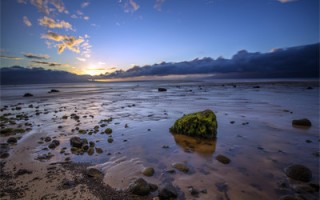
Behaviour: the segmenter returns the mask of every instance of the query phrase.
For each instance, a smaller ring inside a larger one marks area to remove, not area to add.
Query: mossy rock
[[[216,138],[217,130],[217,126],[216,116],[213,111],[209,110],[203,110],[205,111],[197,112],[185,115],[176,121],[172,127],[170,128],[170,132],[178,134],[182,134],[194,137],[212,138]]]

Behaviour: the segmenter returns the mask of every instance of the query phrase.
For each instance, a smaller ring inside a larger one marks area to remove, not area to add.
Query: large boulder
[[[176,121],[172,127],[170,128],[170,132],[178,134],[182,134],[194,137],[212,138],[216,138],[217,130],[217,125],[216,116],[213,111],[209,110],[203,110],[205,111],[197,112],[185,115]]]

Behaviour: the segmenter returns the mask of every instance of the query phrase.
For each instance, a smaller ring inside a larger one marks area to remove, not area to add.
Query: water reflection
[[[178,134],[173,134],[176,144],[185,151],[188,152],[195,152],[202,156],[212,156],[216,149],[216,145],[217,139],[204,139],[196,138],[184,135]]]

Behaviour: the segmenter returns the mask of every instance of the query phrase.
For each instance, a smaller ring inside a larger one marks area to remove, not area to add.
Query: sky
[[[190,61],[196,58],[210,57],[214,59],[221,57],[230,58],[240,50],[244,49],[249,52],[259,52],[266,53],[276,49],[318,43],[319,41],[319,0],[314,0],[1,0],[1,22],[0,67],[8,67],[16,65],[26,67],[43,67],[44,69],[63,70],[74,73],[95,75],[118,70],[126,70],[135,66],[142,66],[165,62],[175,62]]]

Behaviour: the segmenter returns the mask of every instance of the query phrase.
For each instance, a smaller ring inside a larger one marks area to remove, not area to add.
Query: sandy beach
[[[162,189],[169,185],[173,186],[178,199],[215,199],[219,200],[240,199],[262,200],[291,198],[316,200],[319,196],[319,128],[319,81],[258,80],[246,81],[236,80],[220,81],[159,81],[104,83],[57,84],[12,86],[1,86],[1,133],[0,138],[1,148],[0,199],[158,199]],[[169,129],[175,121],[186,114],[207,109],[214,110],[218,123],[217,140],[203,140],[170,133]],[[303,165],[312,171],[312,179],[306,182],[294,180],[286,175],[286,168],[296,164]],[[130,187],[138,178],[142,178],[149,183],[158,186],[147,195],[137,195],[130,192]],[[87,149],[83,151],[73,147],[74,143],[70,142],[72,137],[79,137],[82,142],[86,139]],[[297,127],[292,125],[292,120],[306,118],[312,122],[312,127]],[[217,159],[218,154],[228,158],[231,162],[223,163]],[[148,167],[154,170],[151,176],[147,176],[142,172]],[[189,170],[179,170],[175,166],[178,162]],[[168,89],[164,92],[157,91],[159,87]],[[34,96],[23,97],[24,93],[30,93]],[[50,92],[53,88],[58,91]]]

